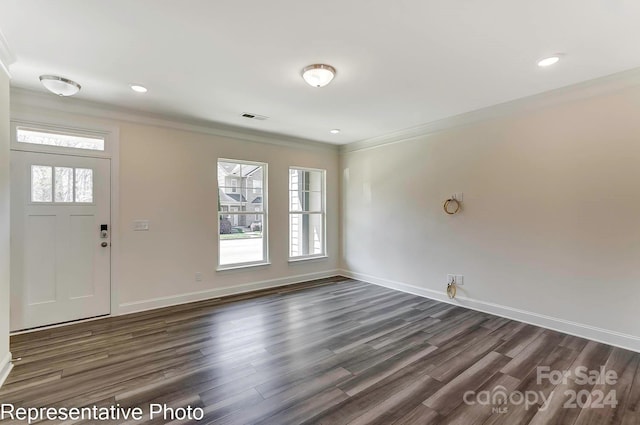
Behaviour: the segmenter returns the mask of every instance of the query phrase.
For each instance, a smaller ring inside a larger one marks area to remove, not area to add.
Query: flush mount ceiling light
[[[59,96],[70,96],[74,95],[80,91],[81,87],[79,84],[74,81],[62,77],[51,75],[41,75],[39,78],[43,86],[51,92]]]
[[[329,84],[333,79],[337,71],[332,66],[324,64],[314,64],[306,67],[302,70],[302,77],[307,83],[313,87],[323,87]]]
[[[339,129],[333,129],[329,131],[330,133],[336,135],[334,134],[338,134],[342,131]]]
[[[560,56],[559,55],[555,55],[539,60],[536,64],[540,67],[547,67],[555,64],[560,60]]]
[[[149,90],[147,88],[141,85],[135,84],[133,84],[129,87],[134,91],[140,93],[145,93]]]

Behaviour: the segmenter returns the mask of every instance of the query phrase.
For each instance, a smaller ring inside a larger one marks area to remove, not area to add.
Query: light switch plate
[[[148,231],[150,226],[150,224],[148,220],[134,220],[133,223],[133,230],[136,231]]]

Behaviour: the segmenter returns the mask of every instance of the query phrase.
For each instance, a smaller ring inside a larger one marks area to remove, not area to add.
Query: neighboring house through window
[[[265,187],[267,164],[254,162],[219,159],[218,164],[218,210],[219,232],[219,260],[218,264],[220,268],[238,267],[268,263],[268,256],[266,232],[266,192],[261,188]],[[259,182],[259,189],[256,189],[256,182]]]

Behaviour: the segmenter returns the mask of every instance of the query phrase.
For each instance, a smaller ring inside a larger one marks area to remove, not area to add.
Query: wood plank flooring
[[[0,393],[0,402],[25,407],[139,406],[145,409],[145,421],[113,421],[109,423],[270,424],[466,424],[558,424],[565,425],[604,424],[640,425],[640,354],[548,330],[344,278],[332,278],[253,294],[214,300],[67,326],[11,337],[13,357],[21,357]],[[605,368],[616,372],[616,383],[582,382],[575,373],[562,382],[537,379],[540,365],[557,371]],[[164,403],[173,408],[190,406],[204,409],[204,419],[197,421],[148,418],[150,403]],[[601,394],[606,395],[615,390],[616,406],[588,407]],[[500,391],[513,397],[505,403],[483,403],[480,394],[498,395]],[[566,408],[574,390],[582,407]],[[534,391],[538,398],[526,406],[516,394],[533,398]]]

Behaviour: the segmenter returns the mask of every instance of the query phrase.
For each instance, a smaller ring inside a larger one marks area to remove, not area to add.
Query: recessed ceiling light
[[[333,129],[329,131],[331,134],[338,134],[342,131],[339,129]]]
[[[79,84],[74,81],[59,76],[49,75],[41,75],[39,78],[43,86],[53,93],[59,96],[70,96],[74,95],[80,91],[81,87]]]
[[[332,66],[324,64],[314,64],[306,67],[302,70],[302,77],[307,83],[313,87],[323,87],[329,84],[333,79],[337,71]]]
[[[139,85],[133,84],[129,87],[134,91],[140,93],[145,93],[148,91],[146,87]]]
[[[556,55],[557,56],[551,56],[540,60],[537,64],[540,67],[547,67],[556,64],[560,59],[560,57]]]

